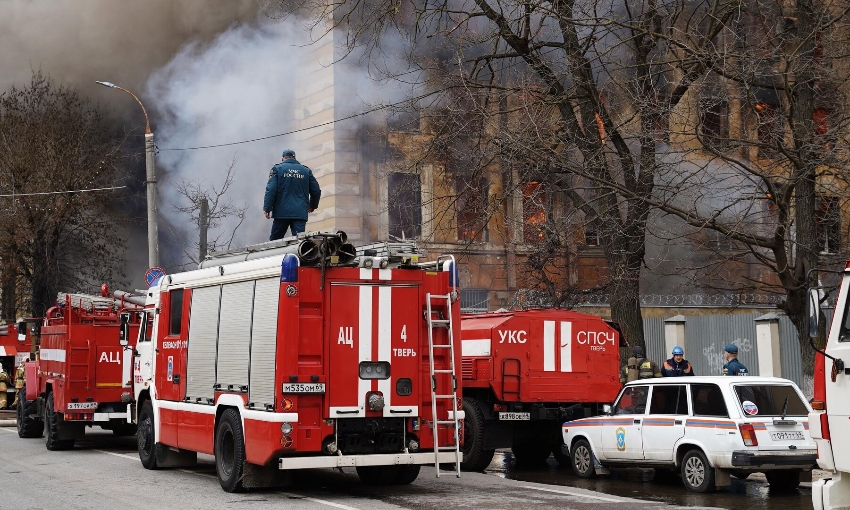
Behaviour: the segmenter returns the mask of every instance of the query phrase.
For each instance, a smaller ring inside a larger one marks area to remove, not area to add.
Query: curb
[[[16,427],[17,425],[17,421],[15,420],[4,420],[0,419],[0,427]]]

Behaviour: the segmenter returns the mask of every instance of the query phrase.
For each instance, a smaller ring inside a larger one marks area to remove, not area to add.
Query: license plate
[[[284,383],[282,389],[282,393],[297,393],[320,394],[325,393],[325,383]]]
[[[87,410],[96,409],[99,403],[93,402],[72,403],[67,403],[66,410]]]
[[[804,440],[803,432],[799,431],[795,431],[793,432],[771,432],[770,435],[771,439],[776,441],[787,440]]]
[[[530,420],[530,412],[499,412],[499,420],[518,420],[525,421]]]

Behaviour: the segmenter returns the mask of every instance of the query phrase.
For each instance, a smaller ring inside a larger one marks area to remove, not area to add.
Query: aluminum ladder
[[[451,309],[452,303],[452,294],[434,295],[426,293],[426,320],[428,325],[429,359],[431,386],[432,430],[434,441],[434,445],[436,476],[440,477],[440,467],[439,456],[440,452],[451,451],[455,453],[455,475],[460,478],[460,466],[462,458],[459,443],[459,432],[460,422],[458,418],[457,403],[457,390],[458,382],[455,369],[453,326]],[[453,427],[454,445],[439,446],[439,433],[440,426]],[[449,368],[435,368],[434,353],[436,349],[448,349]],[[451,400],[448,419],[440,419],[437,413],[437,400]],[[447,329],[448,344],[434,344],[434,329],[443,327]],[[451,378],[451,391],[442,388],[438,394],[438,374],[449,374]],[[442,304],[444,301],[448,317],[435,319],[432,312],[432,304]]]

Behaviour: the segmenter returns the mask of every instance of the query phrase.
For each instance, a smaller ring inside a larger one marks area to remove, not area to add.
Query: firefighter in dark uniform
[[[658,378],[663,377],[656,361],[645,359],[642,347],[635,345],[632,349],[632,356],[628,359],[627,364],[622,367],[620,380],[622,384],[640,379]]]
[[[665,361],[662,366],[661,371],[663,376],[666,377],[693,376],[694,374],[692,367],[688,361],[684,359],[684,352],[682,346],[675,346],[672,351],[672,358]]]
[[[727,362],[722,369],[722,374],[725,376],[747,376],[748,372],[747,367],[737,360],[738,348],[735,344],[728,344],[724,349],[724,357]]]
[[[319,185],[310,168],[300,164],[295,158],[294,150],[287,149],[282,152],[282,162],[274,166],[270,171],[265,193],[263,208],[265,217],[274,219],[269,240],[273,241],[284,237],[289,228],[293,236],[305,231],[308,213],[314,211],[318,206],[321,193]]]

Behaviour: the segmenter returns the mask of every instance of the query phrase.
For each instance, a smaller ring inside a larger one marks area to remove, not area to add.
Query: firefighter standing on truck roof
[[[724,357],[727,362],[722,369],[722,375],[727,376],[745,376],[749,375],[748,372],[747,367],[737,360],[738,348],[735,344],[728,344],[724,349]]]
[[[658,378],[663,377],[657,363],[653,360],[649,360],[644,357],[643,348],[635,345],[632,349],[632,356],[628,359],[627,364],[623,366],[620,379],[621,383],[629,382],[640,379]]]
[[[321,189],[311,170],[297,161],[293,150],[287,149],[282,152],[282,162],[274,166],[270,171],[265,193],[263,208],[265,217],[274,219],[269,240],[273,241],[285,237],[286,232],[289,228],[293,236],[305,231],[308,213],[314,211],[318,206],[321,193]]]
[[[666,377],[693,376],[694,374],[691,364],[686,360],[684,358],[684,353],[683,348],[679,346],[675,346],[672,351],[672,357],[664,362],[661,369],[662,375]]]
[[[7,392],[8,384],[11,382],[9,376],[0,364],[0,409],[3,409],[7,407]]]
[[[15,373],[15,389],[16,387],[15,398],[12,407],[16,407],[17,404],[20,397],[20,392],[24,385],[25,381],[25,363],[29,361],[29,358],[28,358],[20,364],[17,369]]]

